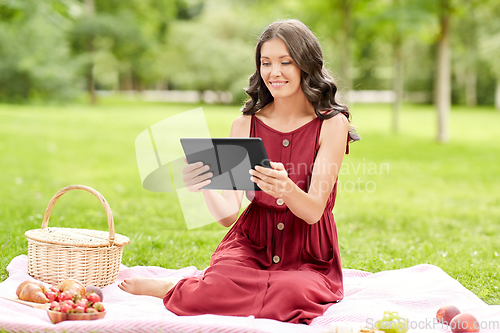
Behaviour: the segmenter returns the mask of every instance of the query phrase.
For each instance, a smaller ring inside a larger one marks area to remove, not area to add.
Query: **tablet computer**
[[[238,190],[261,191],[255,183],[250,180],[249,170],[254,168],[258,165],[270,168],[270,164],[262,139],[253,137],[251,138],[181,138],[180,141],[187,159],[188,163],[202,162],[210,167],[209,172],[214,173],[210,183],[201,189]]]

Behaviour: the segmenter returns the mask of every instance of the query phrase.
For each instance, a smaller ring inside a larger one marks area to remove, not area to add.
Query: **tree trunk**
[[[441,0],[440,27],[440,35],[438,40],[437,61],[437,70],[435,90],[435,104],[437,109],[438,121],[438,133],[437,138],[438,142],[447,142],[449,139],[448,123],[451,103],[451,73],[449,37],[450,15],[449,0]]]
[[[476,106],[477,104],[477,93],[476,89],[477,83],[477,77],[475,69],[469,69],[467,72],[465,82],[466,106]]]
[[[345,90],[345,96],[344,98],[347,103],[349,102],[349,93],[352,89],[351,61],[351,49],[350,45],[351,37],[351,24],[352,0],[341,0],[342,24],[342,45],[341,49],[343,49],[342,57],[341,72],[342,78],[340,79],[344,82],[343,87],[344,92]]]
[[[97,100],[95,92],[95,83],[93,70],[94,68],[93,58],[88,66],[87,79],[87,88],[89,95],[91,104],[94,105],[97,103]],[[89,16],[95,15],[95,7],[94,0],[85,0],[85,14]],[[88,53],[91,54],[94,52],[93,39],[88,41],[87,50]]]
[[[95,13],[95,7],[94,0],[86,0],[84,1],[85,5],[85,11],[87,15],[94,15]]]
[[[394,68],[393,89],[395,93],[395,99],[393,103],[392,129],[394,133],[399,133],[400,113],[402,103],[404,86],[403,75],[403,57],[402,38],[402,34],[400,28],[400,23],[398,20],[396,23],[394,45],[393,44],[394,56]],[[397,6],[399,11],[401,9],[400,0],[394,0],[395,5]]]
[[[87,82],[87,88],[89,95],[90,99],[90,103],[94,106],[97,102],[95,91],[95,84],[94,80],[93,69],[94,65],[92,63],[88,65]]]
[[[496,109],[500,112],[500,78],[497,78],[496,85],[495,101],[495,105]]]

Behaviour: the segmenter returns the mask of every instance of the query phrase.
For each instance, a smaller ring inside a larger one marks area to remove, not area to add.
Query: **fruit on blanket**
[[[474,332],[480,332],[480,324],[476,318],[472,315],[467,313],[460,313],[453,318],[449,324],[453,333]]]
[[[75,295],[79,294],[82,298],[85,297],[86,291],[85,287],[80,281],[73,279],[66,279],[59,283],[57,287],[61,292],[66,292],[66,291],[70,292],[74,295]]]
[[[379,330],[383,331],[387,333],[406,333],[408,330],[408,319],[400,317],[397,312],[385,311],[382,320],[375,322],[375,328]]]
[[[16,292],[17,297],[22,300],[27,301],[39,303],[48,303],[49,301],[45,294],[47,290],[44,285],[36,281],[31,280],[27,280],[20,284],[17,289]]]
[[[449,325],[451,321],[456,315],[460,314],[460,311],[456,306],[452,305],[445,305],[441,307],[437,311],[436,315],[437,321],[444,324]]]
[[[86,287],[86,294],[94,293],[98,295],[99,295],[101,301],[103,301],[104,300],[103,293],[102,289],[98,287],[89,285],[89,286]]]

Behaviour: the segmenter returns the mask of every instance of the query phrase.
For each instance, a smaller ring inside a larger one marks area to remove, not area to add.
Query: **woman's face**
[[[261,60],[260,69],[261,77],[274,98],[281,98],[291,96],[300,91],[301,91],[301,70],[290,55],[286,46],[283,40],[276,38],[264,42],[261,48]]]

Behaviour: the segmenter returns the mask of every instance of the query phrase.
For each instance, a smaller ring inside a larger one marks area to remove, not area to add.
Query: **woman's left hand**
[[[294,183],[288,176],[288,174],[284,167],[282,163],[276,162],[270,162],[271,168],[257,166],[249,171],[252,176],[251,180],[258,185],[261,190],[275,198],[281,198],[287,191],[291,191],[293,187]]]

